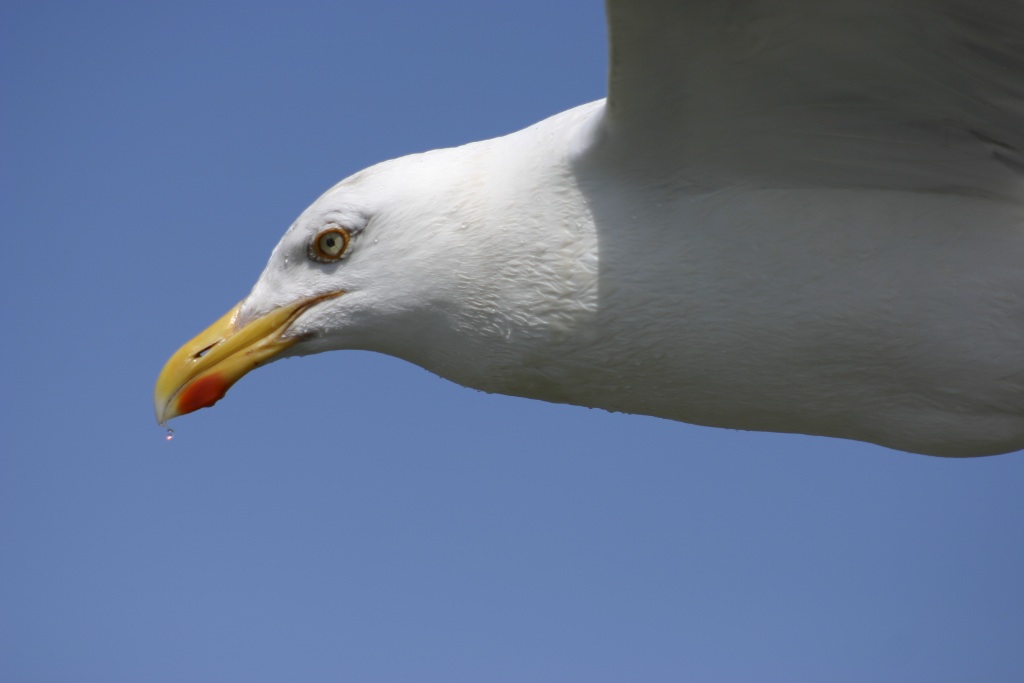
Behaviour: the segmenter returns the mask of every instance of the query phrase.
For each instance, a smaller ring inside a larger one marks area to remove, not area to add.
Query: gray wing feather
[[[626,155],[640,154],[662,169],[667,165],[697,184],[747,183],[765,186],[819,185],[877,187],[1019,198],[1024,177],[1024,0],[607,0],[611,55],[606,125],[609,139]]]

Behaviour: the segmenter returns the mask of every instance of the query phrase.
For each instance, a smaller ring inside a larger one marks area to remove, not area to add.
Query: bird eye
[[[345,228],[333,227],[318,233],[309,245],[308,254],[311,259],[323,263],[330,263],[340,260],[345,254],[351,239],[350,233]]]

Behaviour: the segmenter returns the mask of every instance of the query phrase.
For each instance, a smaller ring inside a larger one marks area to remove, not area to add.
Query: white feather
[[[983,455],[1024,448],[1024,206],[1022,199],[1024,5],[1016,0],[738,0],[612,0],[608,5],[612,47],[610,100],[584,105],[502,138],[385,162],[340,183],[308,208],[285,235],[241,312],[244,319],[309,294],[343,289],[347,294],[309,309],[294,325],[296,354],[357,347],[396,355],[476,389],[732,428],[798,432],[865,440],[908,451],[951,456]],[[327,222],[342,222],[357,232],[348,259],[328,266],[305,258],[308,242]]]

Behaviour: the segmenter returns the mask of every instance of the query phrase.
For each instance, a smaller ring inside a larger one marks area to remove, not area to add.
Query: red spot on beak
[[[183,415],[213,405],[224,396],[231,385],[221,373],[212,373],[194,381],[183,389],[178,399],[178,412]]]

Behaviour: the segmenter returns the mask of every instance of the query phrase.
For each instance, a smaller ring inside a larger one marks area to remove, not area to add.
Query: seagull
[[[277,359],[343,349],[372,350],[405,359],[454,382],[480,390],[724,428],[838,437],[934,456],[983,456],[1024,449],[1024,0],[606,0],[610,51],[607,99],[579,106],[504,137],[384,161],[341,181],[309,206],[285,232],[248,297],[169,358],[154,391],[158,423],[214,404],[245,373]]]

